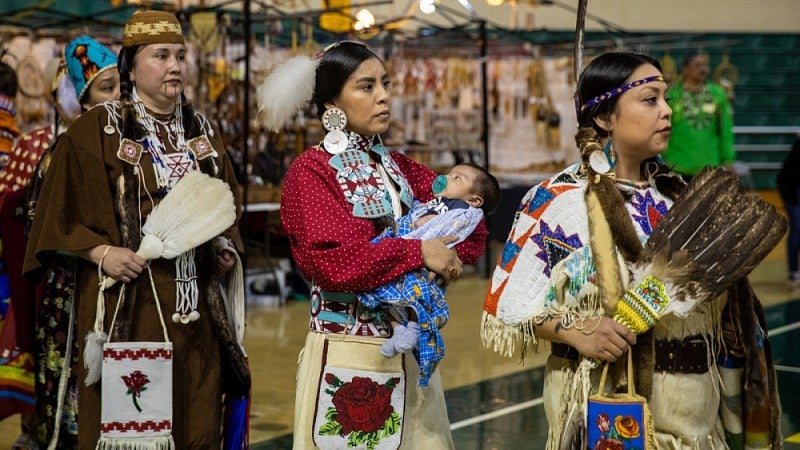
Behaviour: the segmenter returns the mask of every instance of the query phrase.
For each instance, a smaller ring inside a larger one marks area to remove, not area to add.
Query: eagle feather
[[[683,195],[659,223],[645,244],[641,257],[632,267],[635,282],[643,280],[647,276],[654,276],[663,282],[671,301],[665,311],[683,315],[688,313],[697,303],[721,294],[736,281],[748,275],[778,243],[787,229],[786,219],[770,204],[755,194],[744,192],[736,175],[722,168],[706,168],[693,178]]]

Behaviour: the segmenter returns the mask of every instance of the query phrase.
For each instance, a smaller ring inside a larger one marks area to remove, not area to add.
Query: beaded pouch
[[[600,448],[652,450],[656,448],[655,431],[652,418],[646,398],[635,393],[632,357],[628,351],[628,393],[606,393],[606,380],[609,364],[605,363],[597,393],[588,398],[587,430],[587,449],[591,450]]]
[[[384,340],[371,338],[338,334],[327,334],[324,345],[322,367],[316,398],[316,414],[313,427],[313,438],[315,447],[327,450],[365,448],[380,450],[393,450],[400,447],[404,421],[406,378],[403,365],[405,357],[385,358],[379,351]]]

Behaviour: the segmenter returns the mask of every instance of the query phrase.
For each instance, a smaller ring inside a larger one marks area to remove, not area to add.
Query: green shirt
[[[707,165],[715,166],[732,164],[735,158],[735,152],[733,144],[733,126],[732,113],[724,90],[719,85],[708,82],[698,94],[684,90],[682,83],[674,85],[668,92],[669,104],[673,111],[672,120],[672,132],[667,150],[663,156],[668,165],[673,166],[675,171],[681,174],[693,176]]]

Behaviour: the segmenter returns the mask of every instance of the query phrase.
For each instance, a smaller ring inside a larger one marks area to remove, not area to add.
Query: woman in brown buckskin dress
[[[222,338],[231,336],[217,277],[227,275],[235,265],[235,252],[243,249],[235,223],[221,236],[221,244],[204,243],[172,260],[157,259],[147,263],[135,253],[141,238],[140,228],[153,208],[187,172],[198,170],[227,182],[236,197],[236,183],[231,164],[217,133],[203,116],[181,101],[188,77],[185,46],[180,24],[172,13],[157,11],[136,12],[126,25],[119,60],[122,102],[106,103],[83,114],[60,140],[41,192],[42,208],[37,208],[31,232],[25,271],[34,272],[59,251],[79,255],[75,296],[77,319],[74,334],[82,346],[95,321],[98,290],[98,269],[120,283],[106,291],[104,324],[110,324],[121,286],[125,285],[125,297],[113,330],[106,330],[113,341],[165,341],[152,292],[158,293],[169,337],[173,343],[172,432],[176,448],[219,448],[221,444],[222,410],[224,392]],[[95,448],[100,431],[100,384],[85,385],[86,373],[82,370],[79,376],[79,448]],[[121,152],[123,139],[139,151],[134,154]],[[173,320],[173,315],[198,318],[194,320]],[[154,289],[144,269],[148,263]]]

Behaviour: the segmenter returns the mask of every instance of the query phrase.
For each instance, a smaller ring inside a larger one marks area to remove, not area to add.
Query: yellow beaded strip
[[[650,276],[644,279],[640,284],[626,292],[617,304],[614,316],[615,320],[625,325],[637,334],[641,334],[653,327],[658,319],[663,315],[670,300],[666,294],[664,284],[657,278]]]

